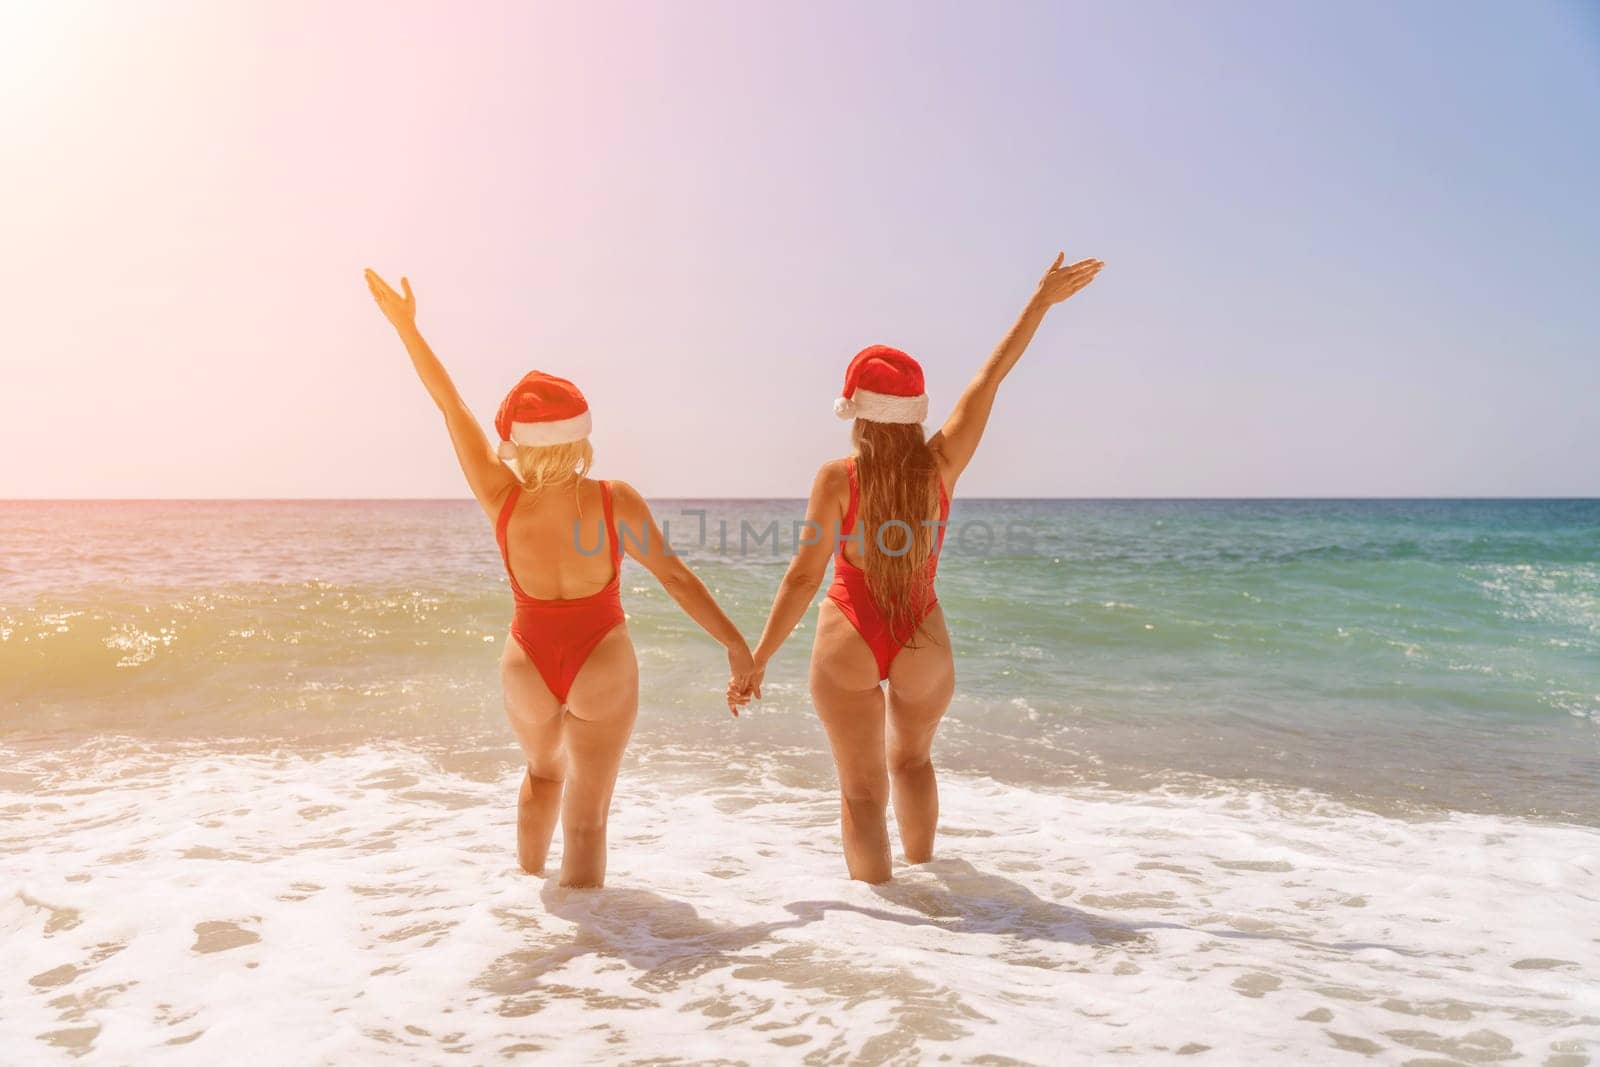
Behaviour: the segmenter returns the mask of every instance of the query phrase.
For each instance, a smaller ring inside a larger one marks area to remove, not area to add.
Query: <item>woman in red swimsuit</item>
[[[938,812],[937,784],[929,756],[934,735],[954,691],[954,667],[943,613],[934,594],[934,578],[952,491],[979,444],[1000,383],[1017,363],[1049,308],[1089,285],[1103,264],[1090,258],[1065,267],[1058,255],[1018,320],[967,387],[943,427],[929,439],[922,430],[928,407],[920,365],[904,352],[878,345],[864,350],[851,362],[836,413],[853,420],[854,455],[822,465],[811,492],[806,519],[820,535],[799,546],[781,584],[754,657],[755,673],[745,680],[734,671],[728,697],[737,704],[757,697],[766,665],[805,614],[833,558],[835,578],[819,611],[810,669],[810,689],[835,759],[841,791],[841,818],[846,862],[851,878],[879,883],[892,877],[886,810],[891,796],[907,861],[914,864],[931,860]]]
[[[589,406],[572,382],[534,371],[514,387],[497,414],[498,450],[488,439],[415,325],[415,302],[409,283],[402,278],[403,297],[369,269],[365,277],[380,308],[399,333],[423,383],[443,414],[463,473],[485,514],[493,522],[516,608],[500,666],[507,713],[528,762],[518,804],[518,858],[525,871],[542,874],[557,817],[562,820],[564,843],[559,884],[573,887],[602,885],[606,866],[606,825],[615,778],[638,711],[638,669],[620,600],[619,575],[623,548],[653,573],[686,614],[727,648],[731,673],[747,682],[754,666],[746,642],[700,581],[668,548],[642,497],[627,484],[585,478],[592,459]]]

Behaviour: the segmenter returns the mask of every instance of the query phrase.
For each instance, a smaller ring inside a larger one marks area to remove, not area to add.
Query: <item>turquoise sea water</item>
[[[522,770],[499,706],[497,666],[511,603],[488,521],[467,502],[68,502],[0,504],[0,948],[0,1046],[29,1062],[395,1063],[516,1060],[845,1064],[1163,1062],[1181,1052],[1232,1064],[1341,1061],[1589,1063],[1600,1050],[1600,897],[1600,503],[1592,501],[957,501],[938,583],[955,644],[958,690],[935,747],[942,810],[936,859],[871,888],[843,878],[832,767],[804,687],[812,614],[769,670],[765,701],[735,722],[720,703],[726,662],[637,565],[625,564],[622,592],[642,671],[641,713],[614,800],[607,889],[570,893],[514,864],[514,799]],[[743,628],[758,630],[786,559],[769,541],[739,550],[739,528],[789,530],[800,501],[654,502],[678,544]]]
[[[1600,821],[1600,501],[979,501],[957,500],[939,583],[955,643],[960,683],[943,754],[963,767],[1027,780],[1165,781],[1192,774],[1305,786],[1375,804],[1404,802]],[[503,739],[493,664],[510,606],[487,522],[469,502],[43,502],[0,504],[0,727],[13,741],[46,743],[106,729],[164,736],[263,734],[297,740],[411,735]],[[671,537],[749,634],[758,632],[802,510],[799,501],[656,501]],[[715,745],[722,659],[636,564],[626,564],[624,592],[645,681],[641,737]],[[819,744],[803,686],[811,616],[772,668],[768,704],[744,724],[751,740]]]

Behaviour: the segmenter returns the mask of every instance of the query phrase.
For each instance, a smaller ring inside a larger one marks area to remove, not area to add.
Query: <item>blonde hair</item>
[[[862,534],[862,560],[869,590],[896,635],[914,631],[924,615],[927,590],[927,569],[934,552],[936,528],[927,521],[939,518],[938,463],[920,424],[899,424],[856,419],[852,431],[859,488],[858,524]]]
[[[532,496],[549,489],[561,489],[570,484],[575,489],[586,476],[593,463],[593,450],[589,440],[585,438],[575,442],[540,446],[516,446],[516,454],[511,464],[525,492]]]

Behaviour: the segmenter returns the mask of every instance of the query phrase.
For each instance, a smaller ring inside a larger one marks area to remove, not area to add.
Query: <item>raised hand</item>
[[[401,277],[403,296],[392,288],[374,271],[369,268],[364,273],[370,291],[383,314],[397,330],[415,326],[416,302],[407,278]]]
[[[1096,259],[1085,259],[1063,267],[1064,251],[1057,256],[1038,284],[1035,299],[1048,307],[1066,300],[1092,282],[1104,264]]]

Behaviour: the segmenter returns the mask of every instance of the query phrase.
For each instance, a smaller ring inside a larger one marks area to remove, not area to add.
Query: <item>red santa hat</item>
[[[592,424],[588,404],[580,390],[570,381],[536,370],[529,373],[507,394],[496,415],[495,424],[501,439],[499,454],[502,459],[515,459],[517,446],[547,446],[581,441],[591,433]]]
[[[853,358],[847,369],[842,394],[834,403],[834,412],[842,419],[858,418],[876,422],[918,424],[926,420],[928,409],[922,367],[904,351],[885,346],[875,345],[864,349]]]

